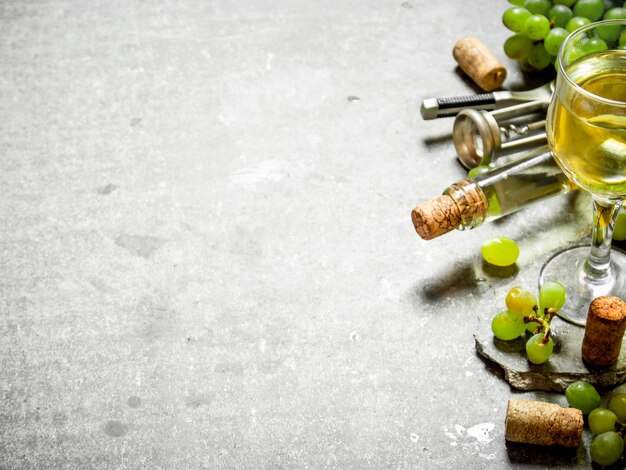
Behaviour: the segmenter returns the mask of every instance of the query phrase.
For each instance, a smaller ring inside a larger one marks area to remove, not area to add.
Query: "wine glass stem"
[[[611,276],[610,259],[610,254],[613,230],[614,224],[622,202],[621,200],[609,200],[593,196],[593,211],[594,223],[592,233],[592,240],[590,253],[585,263],[583,268],[586,275],[589,280],[602,281]]]

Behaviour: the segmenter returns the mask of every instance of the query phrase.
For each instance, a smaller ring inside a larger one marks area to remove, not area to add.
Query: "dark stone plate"
[[[556,317],[551,321],[554,334],[553,339],[555,343],[554,351],[550,359],[542,365],[536,365],[529,362],[526,357],[525,348],[526,336],[510,341],[496,339],[491,331],[491,318],[479,317],[477,331],[474,335],[476,350],[479,355],[503,369],[504,379],[513,387],[520,390],[564,391],[569,384],[577,380],[585,380],[603,391],[626,382],[626,348],[622,348],[618,362],[614,367],[602,369],[591,369],[583,362],[580,350],[585,329]]]

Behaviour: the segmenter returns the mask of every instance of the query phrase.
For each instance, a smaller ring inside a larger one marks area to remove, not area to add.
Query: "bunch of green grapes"
[[[539,299],[530,291],[521,287],[513,287],[506,295],[505,303],[507,308],[494,316],[490,327],[496,338],[507,341],[516,339],[526,334],[528,338],[526,344],[526,352],[528,360],[534,364],[541,364],[546,362],[552,354],[554,345],[551,335],[550,322],[565,302],[566,294],[565,286],[556,281],[547,281],[541,287],[539,293]]]
[[[569,33],[586,24],[605,19],[619,19],[626,18],[626,2],[607,2],[599,0],[508,0],[512,6],[505,10],[502,19],[505,26],[515,34],[506,39],[503,48],[507,57],[519,61],[521,68],[525,71],[540,71],[554,63],[560,47]],[[610,39],[614,40],[615,31],[610,28],[600,34],[608,37],[598,37],[598,41],[594,41],[587,47],[594,48],[602,48],[602,42]],[[620,47],[626,47],[626,35],[620,35],[619,40]]]
[[[595,388],[586,381],[576,381],[568,386],[565,393],[569,406],[579,409],[588,416],[587,421],[589,428],[594,435],[589,449],[591,458],[596,463],[601,466],[610,466],[622,459],[625,447],[624,437],[626,433],[626,394],[622,393],[613,394],[606,407],[601,407],[601,397]]]

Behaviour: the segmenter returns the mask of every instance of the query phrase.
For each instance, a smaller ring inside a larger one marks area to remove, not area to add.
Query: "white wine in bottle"
[[[567,193],[576,187],[564,174],[555,161],[547,145],[525,153],[514,159],[471,178],[459,181],[446,188],[442,195],[419,205],[412,210],[412,221],[419,236],[427,241],[456,229],[461,230],[473,229],[484,223],[512,213],[548,198]]]

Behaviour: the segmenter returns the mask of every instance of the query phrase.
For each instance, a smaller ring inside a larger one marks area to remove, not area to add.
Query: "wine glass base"
[[[590,251],[589,245],[570,248],[559,252],[552,256],[542,267],[539,279],[539,286],[548,281],[553,280],[562,283],[566,289],[566,303],[557,314],[566,321],[585,327],[586,319],[589,305],[594,298],[604,295],[624,296],[626,292],[626,253],[616,248],[611,248],[611,274],[602,282],[590,282],[583,270],[583,265]]]

